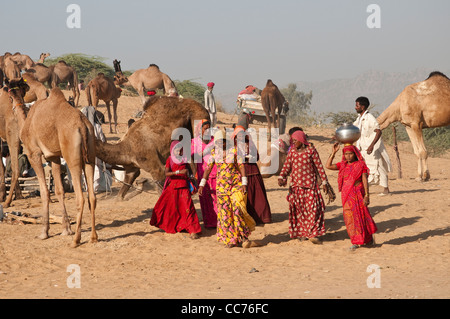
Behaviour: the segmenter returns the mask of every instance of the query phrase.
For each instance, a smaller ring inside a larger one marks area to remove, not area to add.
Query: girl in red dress
[[[186,159],[180,158],[181,152],[181,144],[178,145],[179,141],[173,141],[170,147],[170,157],[166,160],[165,172],[166,180],[163,191],[153,210],[150,225],[158,227],[168,233],[174,233],[184,231],[190,232],[192,239],[198,239],[201,232],[201,227],[199,221],[191,196],[188,185],[188,180],[189,172]]]
[[[359,150],[353,145],[346,145],[343,149],[342,161],[336,164],[332,163],[335,155],[339,148],[339,142],[333,145],[332,153],[327,161],[326,168],[332,170],[339,170],[338,179],[338,185],[342,200],[344,221],[352,244],[349,250],[354,250],[362,245],[372,245],[374,242],[372,235],[377,231],[377,227],[368,210],[369,201],[369,191],[368,178],[369,170]]]

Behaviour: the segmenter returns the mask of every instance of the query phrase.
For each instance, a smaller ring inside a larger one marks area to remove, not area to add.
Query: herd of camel
[[[43,212],[43,228],[40,239],[49,238],[49,210],[50,194],[46,184],[42,160],[51,162],[55,191],[63,217],[63,234],[74,234],[71,229],[64,201],[64,191],[61,179],[61,157],[65,159],[71,173],[78,211],[75,235],[72,246],[79,246],[81,238],[81,220],[85,201],[82,190],[82,172],[85,176],[88,190],[88,202],[91,215],[91,243],[98,240],[95,228],[95,216],[96,198],[93,190],[94,166],[96,157],[114,166],[121,165],[125,171],[124,183],[117,196],[123,198],[142,169],[150,173],[155,181],[164,181],[164,163],[169,154],[169,144],[177,128],[186,128],[193,134],[194,120],[209,119],[208,111],[196,101],[179,97],[174,82],[154,64],[145,69],[138,70],[128,77],[123,76],[119,61],[114,60],[115,77],[110,79],[101,73],[87,84],[86,91],[89,105],[97,106],[100,98],[107,104],[110,128],[112,133],[112,122],[108,104],[112,101],[115,114],[122,86],[130,85],[135,88],[142,100],[142,117],[134,123],[117,144],[104,143],[95,138],[93,125],[78,109],[79,92],[76,71],[63,60],[47,68],[42,62],[50,54],[42,54],[37,64],[27,55],[7,53],[0,57],[0,99],[0,137],[8,143],[11,159],[12,174],[10,191],[7,197],[4,166],[0,164],[0,199],[5,207],[9,207],[14,193],[17,199],[22,197],[18,183],[18,160],[19,148],[22,144],[39,181]],[[418,157],[418,180],[428,180],[430,176],[427,165],[427,152],[423,140],[422,129],[450,125],[450,79],[440,72],[432,72],[426,80],[407,86],[394,101],[377,119],[382,130],[397,120],[405,125],[415,153]],[[269,79],[261,94],[265,111],[270,114],[276,128],[276,112],[280,113],[284,98]],[[68,82],[73,91],[73,103],[67,100],[57,84]],[[165,96],[145,97],[147,90],[164,89]],[[114,115],[115,130],[117,133],[117,116]],[[34,102],[30,109],[25,104]]]

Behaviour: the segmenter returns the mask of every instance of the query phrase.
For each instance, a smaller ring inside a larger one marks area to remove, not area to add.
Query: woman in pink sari
[[[210,127],[210,120],[201,120],[197,125],[194,132],[194,137],[191,142],[191,156],[193,157],[196,164],[197,172],[197,179],[200,180],[203,176],[204,172],[208,165],[208,161],[211,156],[211,151],[214,147],[214,142],[213,138],[207,139],[211,135],[206,132]],[[216,167],[213,166],[209,178],[203,190],[203,196],[199,196],[200,204],[205,228],[217,228],[217,207],[216,184]]]
[[[368,175],[369,171],[361,154],[357,148],[351,144],[347,145],[343,148],[343,152],[342,161],[336,164],[332,163],[335,155],[339,149],[339,143],[334,143],[332,152],[326,164],[327,169],[339,171],[338,178],[338,185],[342,200],[344,220],[352,245],[349,249],[354,250],[363,245],[371,246],[374,242],[372,235],[377,231],[376,225],[369,212],[368,207],[370,202],[369,195]]]

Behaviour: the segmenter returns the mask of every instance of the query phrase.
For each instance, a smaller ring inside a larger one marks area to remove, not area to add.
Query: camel
[[[16,52],[15,54],[10,56],[11,59],[15,62],[16,62],[20,69],[21,70],[26,70],[31,67],[35,66],[35,62],[32,60],[30,56],[23,54],[18,53],[20,52]]]
[[[113,61],[116,74],[114,78],[115,84],[121,86],[132,86],[138,93],[144,106],[146,99],[146,92],[152,90],[163,89],[166,95],[176,97],[178,94],[174,83],[168,75],[161,72],[158,66],[152,63],[147,69],[141,69],[136,71],[128,77],[124,76],[121,70],[120,61],[115,60]]]
[[[110,106],[110,102],[112,102],[114,117],[115,128],[114,130],[117,134],[117,110],[118,100],[121,95],[121,89],[115,86],[114,81],[111,79],[106,77],[103,73],[99,73],[96,78],[92,79],[88,84],[85,90],[88,102],[88,104],[94,106],[96,110],[100,99],[105,102],[108,113],[109,123],[110,129],[110,133],[113,133],[112,128],[112,123]]]
[[[25,73],[21,76],[26,82],[30,89],[29,89],[24,97],[24,102],[26,103],[30,103],[34,102],[38,100],[45,99],[48,97],[48,92],[46,88],[41,82],[37,81],[31,73]]]
[[[430,179],[427,163],[428,154],[424,142],[422,128],[430,128],[441,127],[450,125],[450,79],[440,72],[432,72],[426,80],[407,86],[397,97],[389,107],[383,111],[381,115],[377,118],[381,130],[385,129],[389,124],[399,121],[404,125],[413,147],[415,155],[418,157],[418,174],[417,181],[426,181]]]
[[[112,144],[104,143],[97,139],[96,144],[97,157],[109,164],[114,165],[122,165],[125,169],[125,175],[124,184],[118,194],[118,199],[124,199],[127,192],[134,181],[140,175],[140,169],[143,169],[151,174],[153,179],[161,185],[165,179],[164,170],[165,162],[169,155],[169,150],[172,134],[175,129],[183,127],[189,129],[192,135],[195,120],[209,119],[209,114],[201,104],[191,99],[182,99],[174,97],[155,96],[148,99],[144,106],[144,113],[142,118],[133,123],[127,132],[117,144]]]
[[[74,104],[77,108],[79,100],[80,94],[78,83],[78,78],[77,73],[74,68],[68,65],[65,61],[62,60],[48,68],[53,71],[52,86],[50,87],[55,88],[59,84],[68,82],[73,91],[74,97]]]
[[[5,90],[0,91],[0,137],[7,142],[11,159],[11,164],[12,174],[10,190],[8,197],[6,197],[5,178],[3,163],[0,163],[0,181],[2,181],[0,187],[0,200],[5,201],[4,206],[9,207],[12,201],[13,193],[15,192],[17,200],[23,198],[18,182],[19,174],[19,167],[18,162],[20,143],[18,123],[12,111],[12,105],[5,87]],[[47,98],[48,93],[44,85],[33,79],[29,74],[24,74],[23,77],[26,81],[30,89],[28,90],[23,98],[25,103],[30,103],[34,101]]]
[[[284,97],[281,93],[277,86],[269,79],[266,84],[265,88],[261,92],[261,100],[262,106],[264,110],[268,124],[268,138],[271,142],[271,129],[272,123],[275,128],[280,128],[280,116],[283,106],[286,101]]]
[[[9,81],[17,79],[20,79],[21,75],[21,70],[18,64],[13,60],[11,55],[7,56],[4,56],[3,63],[3,71],[5,78],[9,80]]]
[[[5,178],[6,171],[2,161],[0,164],[0,201],[4,202],[3,206],[6,208],[10,206],[15,192],[15,199],[22,199],[23,197],[18,183],[19,173],[19,162],[18,162],[20,143],[18,123],[12,111],[12,103],[9,97],[7,86],[0,90],[0,138],[7,141],[10,155],[11,163],[12,177],[11,175],[10,190],[7,197]]]
[[[39,58],[38,63],[39,63],[43,64],[46,58],[50,56],[50,53],[41,53]]]
[[[24,74],[28,73],[32,75],[38,81],[44,84],[46,83],[50,89],[51,87],[52,89],[53,71],[53,70],[43,64],[39,63],[36,64],[36,65],[26,70]]]
[[[88,188],[89,206],[91,214],[91,242],[97,242],[98,238],[95,228],[95,216],[96,198],[93,187],[95,156],[95,135],[93,126],[85,116],[77,109],[68,104],[63,94],[59,88],[53,88],[47,99],[38,101],[33,106],[28,113],[24,105],[22,97],[28,88],[26,82],[21,79],[17,81],[8,82],[9,95],[13,101],[12,109],[17,119],[20,131],[20,136],[30,163],[35,171],[39,181],[43,212],[43,229],[39,239],[49,239],[49,191],[46,184],[42,160],[43,155],[47,161],[51,162],[53,175],[55,183],[55,191],[63,216],[63,235],[73,234],[70,225],[64,202],[64,190],[61,178],[61,156],[65,159],[71,173],[78,211],[76,230],[72,244],[73,248],[80,244],[81,236],[81,224],[84,205],[85,200],[83,196],[81,176],[83,170]]]

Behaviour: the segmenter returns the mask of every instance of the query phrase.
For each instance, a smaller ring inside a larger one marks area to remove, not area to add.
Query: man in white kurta
[[[216,125],[217,120],[216,113],[216,108],[214,96],[212,92],[215,84],[213,82],[209,82],[207,85],[207,89],[204,94],[205,106],[206,110],[208,111],[210,115],[211,127],[215,127]]]
[[[378,184],[384,188],[383,192],[379,195],[385,195],[389,194],[388,179],[388,174],[392,169],[390,159],[383,142],[381,138],[381,131],[378,123],[375,117],[367,111],[370,104],[368,99],[365,97],[360,97],[356,100],[355,109],[359,114],[358,118],[353,124],[359,128],[361,132],[361,137],[356,143],[356,145],[361,152],[362,155],[370,172],[368,179],[369,183]]]

